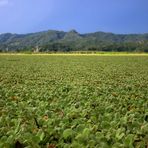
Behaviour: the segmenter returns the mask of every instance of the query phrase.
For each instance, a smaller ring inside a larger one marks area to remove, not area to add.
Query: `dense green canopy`
[[[9,33],[3,34],[0,35],[0,51],[42,51],[46,52],[53,51],[60,51],[64,52],[71,51],[129,51],[148,52],[148,34],[117,34],[101,32],[89,33],[85,34],[81,34],[74,30],[68,31],[70,32],[59,31],[49,30],[49,31],[27,34],[13,34]]]

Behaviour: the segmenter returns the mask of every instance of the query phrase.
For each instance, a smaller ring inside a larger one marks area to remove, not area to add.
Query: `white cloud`
[[[6,6],[10,3],[9,2],[8,0],[0,0],[0,7]]]

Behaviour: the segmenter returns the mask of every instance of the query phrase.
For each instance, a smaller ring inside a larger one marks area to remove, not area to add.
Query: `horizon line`
[[[79,34],[83,34],[81,35],[86,34],[97,33],[99,32],[102,33],[100,32],[104,33],[108,33],[118,35],[139,35],[148,34],[148,32],[145,32],[141,33],[143,32],[139,33],[117,33],[109,31],[101,31],[101,30],[89,32],[81,33],[75,29],[70,29],[69,31],[65,31],[60,29],[49,29],[47,30],[42,30],[31,32],[22,33],[10,32],[0,33],[0,35],[6,34],[10,34],[23,35],[32,34],[44,32],[53,31],[63,32],[67,33],[71,31],[74,31],[78,33]]]

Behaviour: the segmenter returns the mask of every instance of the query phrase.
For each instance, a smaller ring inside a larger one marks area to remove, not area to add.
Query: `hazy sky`
[[[148,0],[0,0],[0,33],[10,32],[13,33],[23,33],[34,32],[51,29],[69,31],[67,30],[75,29],[79,32],[83,33],[88,32],[103,31],[107,32],[122,33],[141,33],[148,32]]]

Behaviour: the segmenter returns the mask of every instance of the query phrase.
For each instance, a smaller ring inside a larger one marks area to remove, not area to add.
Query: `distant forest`
[[[80,51],[103,51],[132,52],[148,52],[148,33],[144,34],[116,34],[110,33],[100,32],[81,34],[74,30],[67,32],[62,31],[48,30],[48,31],[26,34],[13,34],[9,33],[1,34],[0,37],[0,52],[23,52],[27,51],[32,52],[61,52]]]

